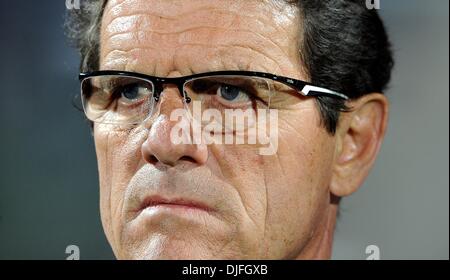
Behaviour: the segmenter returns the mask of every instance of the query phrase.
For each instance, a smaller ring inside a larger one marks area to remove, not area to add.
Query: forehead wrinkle
[[[260,71],[265,70],[266,72],[270,69],[274,71],[273,67],[280,71],[278,64],[276,60],[257,50],[249,47],[246,45],[233,44],[231,45],[217,45],[213,46],[201,44],[196,44],[192,43],[185,46],[185,48],[196,47],[201,51],[204,51],[205,48],[209,48],[214,50],[211,55],[213,57],[208,57],[208,55],[204,55],[210,62],[214,57],[218,60],[234,62],[236,63],[235,69],[225,68],[228,70],[247,70]],[[254,61],[258,61],[260,65],[257,69],[253,69],[247,68],[251,65],[255,64]],[[245,59],[245,57],[250,57],[257,58],[251,60]],[[223,70],[225,69],[215,68],[211,70]],[[190,60],[194,60],[194,58],[190,58]],[[197,59],[191,62],[194,63]],[[270,65],[272,67],[266,67]],[[228,63],[222,62],[228,64]]]
[[[209,27],[194,27],[172,32],[162,32],[145,30],[126,32],[116,32],[109,35],[104,38],[107,41],[118,41],[122,42],[124,38],[132,44],[136,44],[131,39],[144,39],[149,36],[149,41],[156,41],[152,37],[156,35],[167,38],[169,37],[178,35],[180,37],[169,40],[168,44],[177,44],[179,45],[190,44],[189,39],[196,39],[199,41],[203,40],[209,42],[213,41],[208,37],[214,32],[221,35],[213,35],[218,38],[225,37],[226,33],[231,33],[230,39],[237,34],[241,34],[248,38],[254,37],[254,40],[250,40],[257,46],[263,46],[267,47],[269,45],[275,47],[280,52],[287,56],[288,54],[283,47],[288,45],[288,43],[282,45],[278,42],[276,42],[269,36],[265,36],[250,30],[240,29],[232,29],[216,27],[213,28]],[[127,50],[126,48],[115,46],[113,44],[113,48],[119,50]],[[140,40],[143,44],[147,44],[144,40]],[[207,32],[199,32],[202,30],[209,31]],[[224,45],[224,43],[220,44],[217,45]],[[206,37],[202,39],[198,38]]]
[[[135,53],[140,49],[146,49],[147,53],[151,48],[156,53],[162,51],[166,53],[173,49],[198,46],[199,47],[222,50],[217,54],[223,55],[227,52],[223,50],[229,48],[240,49],[244,52],[252,51],[258,54],[258,58],[266,63],[269,59],[277,66],[280,61],[280,57],[283,64],[295,65],[296,61],[291,61],[287,59],[293,48],[288,48],[298,41],[288,37],[297,36],[297,32],[288,32],[285,26],[279,26],[275,24],[266,24],[271,18],[258,13],[249,20],[249,16],[243,16],[244,9],[236,11],[218,9],[222,6],[206,7],[209,12],[188,10],[183,13],[186,17],[173,17],[156,14],[153,8],[151,14],[143,13],[140,9],[139,14],[129,15],[130,11],[123,8],[128,4],[132,10],[136,8],[133,3],[141,3],[143,7],[149,8],[149,5],[144,5],[138,0],[111,1],[112,5],[119,2],[119,8],[113,11],[118,17],[109,16],[110,25],[103,25],[101,51],[105,60],[111,57],[121,60],[126,54]],[[196,19],[200,15],[211,19],[199,23]],[[257,65],[259,64],[248,60],[247,62],[239,62],[240,65]],[[273,9],[273,5],[263,5],[264,10]],[[280,36],[279,32],[285,32],[287,36]],[[161,8],[167,5],[154,5]],[[172,51],[173,54],[178,54],[178,51]],[[172,58],[176,65],[177,59]],[[294,29],[295,24],[288,29]],[[123,56],[115,54],[122,52]],[[218,13],[223,16],[215,17]],[[108,8],[112,10],[114,6]],[[250,10],[255,10],[254,6]]]
[[[153,64],[170,64],[169,61],[173,61],[174,65],[179,60],[190,61],[192,65],[200,65],[209,69],[204,71],[233,70],[228,67],[220,67],[217,62],[219,61],[223,64],[229,65],[233,62],[238,62],[234,70],[246,70],[261,71],[264,69],[267,72],[278,72],[280,75],[283,71],[279,65],[280,61],[286,62],[281,56],[278,60],[274,55],[270,56],[260,50],[244,44],[217,44],[213,45],[209,44],[193,43],[183,45],[172,52],[161,52],[160,48],[150,47],[135,47],[130,49],[122,50],[113,49],[105,53],[103,60],[103,64],[117,64],[117,59],[123,65],[130,65],[130,63],[136,63],[140,62],[146,65]],[[242,65],[253,65],[259,69],[248,69]],[[209,58],[203,63],[199,63],[199,57]],[[293,66],[287,61],[283,67]],[[192,57],[193,52],[199,53],[199,56]],[[116,63],[110,63],[111,59],[116,60]],[[251,60],[247,59],[249,57],[253,58]],[[189,67],[197,69],[195,66]],[[270,65],[271,67],[264,67]]]
[[[144,13],[140,12],[132,15],[118,15],[107,24],[103,23],[105,34],[104,35],[108,37],[118,34],[139,30],[143,31],[154,32],[160,34],[175,34],[193,30],[200,27],[205,28],[215,28],[223,30],[250,32],[269,39],[274,45],[281,46],[288,46],[287,40],[282,40],[276,43],[272,37],[281,31],[280,29],[268,24],[267,19],[259,17],[253,17],[252,20],[242,20],[245,14],[228,11],[216,10],[219,15],[208,11],[200,10],[192,13],[188,13],[180,18],[176,17],[169,19],[163,19],[159,16],[152,13]],[[197,22],[200,17],[202,20],[200,24]]]
[[[247,30],[254,33],[265,34],[269,39],[281,31],[294,35],[286,37],[296,37],[298,32],[285,30],[289,20],[294,20],[296,13],[279,4],[268,2],[273,4],[256,5],[257,8],[250,6],[250,11],[242,9],[234,10],[227,6],[227,7],[220,9],[216,6],[197,9],[189,9],[175,16],[168,16],[160,12],[155,12],[160,5],[142,5],[145,9],[139,8],[134,5],[130,7],[131,11],[121,11],[110,18],[109,22],[104,21],[102,25],[106,26],[105,31],[111,35],[120,32],[129,31],[133,29],[154,31],[160,33],[171,33],[171,34],[199,26],[198,19],[201,19],[201,26],[208,27],[227,28],[231,30]],[[290,46],[284,38],[274,45],[285,46]],[[213,0],[207,3],[215,3]],[[268,1],[256,1],[260,3]],[[130,1],[134,4],[137,1]],[[256,13],[252,14],[253,9]],[[237,8],[242,5],[236,5]],[[273,43],[275,39],[271,39]]]
[[[201,30],[205,30],[205,28],[200,27],[191,30],[175,34],[160,34],[156,32],[149,32],[141,31],[116,34],[107,39],[108,43],[102,45],[103,51],[108,52],[112,50],[124,51],[128,51],[134,48],[152,48],[156,51],[161,49],[177,48],[191,45],[202,46],[214,46],[221,47],[232,46],[252,49],[268,58],[287,56],[286,52],[269,38],[251,32],[243,31],[235,31],[223,30],[223,32],[217,32],[216,30],[206,29],[206,32],[195,32]],[[274,47],[279,51],[275,51],[270,46]],[[247,38],[241,41],[240,38]],[[158,42],[156,46],[154,42]]]
[[[173,29],[168,23],[177,19],[185,19],[184,24],[191,22],[194,23],[200,18],[209,22],[216,23],[216,26],[224,26],[229,27],[237,19],[250,17],[261,23],[260,27],[262,31],[267,31],[274,32],[284,30],[290,22],[296,23],[295,19],[299,14],[298,7],[287,3],[282,0],[270,0],[238,1],[234,0],[230,1],[212,1],[202,2],[204,5],[195,5],[196,1],[191,1],[186,5],[186,1],[157,1],[157,4],[151,5],[145,5],[151,1],[133,0],[114,1],[110,0],[106,6],[104,15],[110,15],[109,21],[104,21],[103,24],[108,26],[119,17],[130,17],[140,15],[153,16],[163,23],[160,25]],[[180,2],[182,5],[172,5],[173,9],[164,8],[174,2]],[[276,25],[267,25],[264,19],[268,19]],[[248,28],[249,29],[255,29],[255,21]],[[185,7],[189,8],[183,11]],[[170,22],[162,22],[165,20]]]
[[[115,16],[142,13],[154,14],[160,17],[169,19],[174,18],[184,17],[188,14],[200,10],[206,11],[209,13],[216,11],[239,12],[239,15],[246,15],[253,10],[263,9],[267,12],[273,13],[274,9],[280,12],[286,12],[286,7],[283,6],[291,7],[291,5],[281,5],[278,0],[247,0],[243,1],[231,0],[227,1],[225,0],[215,1],[211,0],[207,1],[194,1],[174,0],[170,1],[166,0],[162,1],[153,1],[153,5],[147,4],[151,1],[135,0],[129,0],[117,1],[110,0],[106,5],[104,14],[111,14]],[[252,9],[249,11],[247,10],[243,13],[242,5],[245,3],[246,8]],[[184,12],[179,12],[184,10]]]
[[[128,62],[128,59],[125,51],[113,50],[111,50],[111,51],[105,54],[103,59],[102,57],[100,63],[102,66],[102,70],[119,70],[124,69]]]
[[[246,47],[234,46],[223,46],[223,47],[199,45],[186,45],[176,51],[173,56],[166,59],[151,48],[134,48],[127,51],[118,51],[114,50],[106,54],[104,60],[102,67],[103,70],[123,70],[140,72],[145,73],[150,75],[163,76],[167,75],[170,70],[160,71],[156,67],[157,64],[165,64],[169,69],[170,62],[183,75],[213,71],[226,70],[258,71],[265,72],[271,71],[281,73],[282,70],[277,62]],[[253,62],[244,58],[249,56],[258,57]],[[201,53],[201,56],[192,56],[192,52]],[[173,59],[173,62],[169,59]]]
[[[203,23],[208,22],[210,27],[226,27],[231,28],[234,26],[244,25],[248,30],[254,30],[256,25],[262,31],[274,32],[278,29],[274,26],[267,25],[261,17],[253,17],[252,19],[256,21],[246,25],[244,23],[250,23],[250,21],[242,21],[241,18],[248,16],[248,12],[224,10],[216,8],[212,8],[208,9],[203,9],[184,13],[179,16],[174,16],[170,17],[155,13],[154,11],[137,11],[132,13],[118,14],[111,18],[109,22],[102,23],[107,27],[119,25],[123,30],[125,26],[130,28],[130,22],[140,20],[144,26],[150,27],[154,30],[160,30],[162,33],[165,28],[170,32],[175,28],[179,27],[178,21],[182,20],[185,25],[191,23],[196,25],[198,18],[201,18]],[[107,28],[107,31],[114,31],[109,28]]]
[[[170,64],[169,60],[161,60],[161,62],[157,61],[161,59],[159,52],[154,50],[153,48],[149,49],[134,48],[126,51],[121,51],[113,50],[105,54],[105,55],[101,62],[102,66],[102,70],[118,70],[133,71],[151,74],[155,72],[156,66],[158,64]],[[146,68],[142,69],[141,70],[138,66],[141,65]]]
[[[238,16],[242,16],[242,14],[234,13],[232,11],[228,11],[220,10],[216,8],[204,9],[193,11],[185,12],[179,15],[175,16],[167,16],[159,14],[153,11],[144,11],[140,10],[135,12],[131,12],[123,14],[118,14],[111,18],[109,22],[103,22],[107,26],[112,25],[117,23],[117,21],[122,22],[126,21],[128,19],[136,17],[145,17],[146,20],[151,16],[154,20],[150,21],[146,21],[146,25],[153,25],[156,27],[164,27],[170,30],[178,26],[172,26],[171,23],[177,20],[181,19],[189,23],[189,22],[196,23],[195,19],[197,19],[200,17],[204,20],[214,24],[213,26],[221,26],[230,22]],[[206,18],[210,18],[210,20],[205,20]]]

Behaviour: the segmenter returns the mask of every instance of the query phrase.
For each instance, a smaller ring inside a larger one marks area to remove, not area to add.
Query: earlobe
[[[336,133],[336,155],[334,165],[333,174],[330,186],[331,194],[341,197],[347,196],[355,192],[363,183],[374,163],[386,131],[389,112],[389,104],[387,99],[383,94],[375,93],[371,93],[351,102],[350,106],[353,110],[343,114]]]

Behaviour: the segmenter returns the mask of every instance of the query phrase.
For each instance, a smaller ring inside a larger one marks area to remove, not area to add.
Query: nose
[[[173,88],[166,88],[162,93],[159,100],[159,114],[151,126],[146,139],[141,147],[141,151],[143,158],[147,163],[154,164],[159,162],[165,165],[174,166],[182,162],[189,161],[200,165],[206,163],[208,156],[207,148],[205,144],[181,143],[172,139],[171,134],[174,129],[180,129],[180,124],[178,119],[174,120],[170,118],[171,113],[177,109],[184,109],[184,104],[177,89]],[[188,127],[183,127],[185,131],[191,134],[191,129]]]

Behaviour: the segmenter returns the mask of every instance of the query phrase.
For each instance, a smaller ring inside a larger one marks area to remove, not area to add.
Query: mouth
[[[158,195],[154,195],[148,197],[143,200],[139,207],[136,211],[138,215],[143,211],[154,210],[163,210],[188,212],[195,211],[201,211],[209,213],[214,210],[205,203],[189,199],[181,198],[176,198],[172,199],[166,198]]]

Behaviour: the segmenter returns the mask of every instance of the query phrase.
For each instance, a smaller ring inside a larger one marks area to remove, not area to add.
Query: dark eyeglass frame
[[[204,77],[225,76],[239,76],[263,78],[269,79],[283,84],[297,90],[300,95],[310,97],[325,96],[340,99],[347,100],[350,98],[346,95],[338,92],[314,85],[304,81],[283,76],[280,76],[268,73],[249,71],[217,71],[200,73],[187,76],[166,78],[168,77],[157,77],[135,72],[108,70],[100,70],[102,71],[84,72],[79,74],[79,78],[80,82],[88,78],[100,76],[116,76],[133,77],[143,79],[149,81],[153,84],[155,90],[154,95],[155,100],[158,101],[164,84],[175,84],[178,88],[181,96],[188,103],[191,101],[189,97],[184,97],[183,88],[185,83],[191,80]]]

